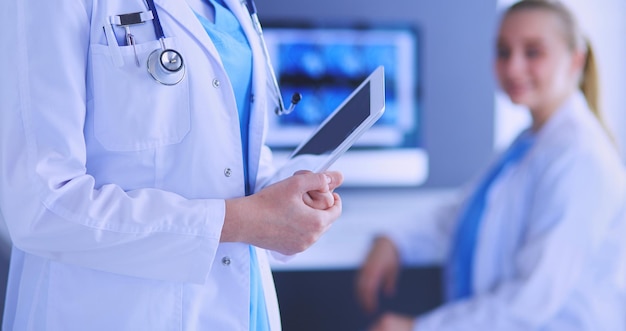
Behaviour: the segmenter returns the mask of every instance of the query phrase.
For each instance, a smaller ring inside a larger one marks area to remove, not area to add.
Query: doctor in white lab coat
[[[593,88],[593,60],[590,48],[586,48],[573,18],[566,8],[556,2],[536,0],[519,2],[505,13],[498,36],[496,69],[501,86],[513,102],[528,106],[533,119],[532,127],[522,133],[490,170],[457,205],[426,221],[431,226],[416,223],[415,229],[392,229],[385,235],[377,238],[357,280],[357,295],[368,312],[376,312],[379,290],[392,295],[400,264],[445,263],[446,304],[418,317],[384,313],[372,327],[372,331],[446,330],[567,331],[578,330],[601,331],[626,330],[626,217],[626,175],[615,145],[599,119]]]
[[[258,330],[280,330],[280,318],[265,249],[289,255],[306,249],[339,217],[342,203],[333,189],[342,182],[341,173],[302,173],[265,188],[258,186],[272,171],[270,150],[264,145],[266,110],[273,108],[263,52],[246,6],[238,0],[227,0],[222,4],[237,20],[251,51],[251,74],[247,161],[245,165],[240,122],[234,91],[217,49],[193,10],[184,0],[155,0],[167,47],[181,52],[187,71],[180,84],[168,86],[157,83],[146,70],[147,56],[160,46],[151,22],[130,26],[136,45],[125,45],[125,29],[110,24],[111,15],[148,11],[143,0],[81,0],[35,1],[7,0],[0,3],[0,41],[11,50],[11,64],[6,62],[0,80],[0,204],[13,244],[3,330],[251,330],[252,308],[266,321]],[[204,3],[196,12],[211,17],[215,4]]]

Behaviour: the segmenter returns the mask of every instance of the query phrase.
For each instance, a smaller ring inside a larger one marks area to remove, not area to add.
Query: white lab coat
[[[613,145],[589,110],[582,94],[576,92],[537,134],[535,144],[520,163],[503,172],[494,183],[489,193],[475,253],[473,288],[475,295],[471,298],[442,306],[416,319],[415,330],[508,330],[551,330],[626,330],[626,229],[623,210],[626,205],[626,178],[622,164]],[[419,263],[442,262],[447,255],[458,217],[458,207],[433,218],[432,228],[420,225],[420,229],[389,234],[397,244],[404,263]]]
[[[3,330],[249,330],[249,245],[236,243],[219,244],[226,199],[244,195],[242,151],[235,97],[213,43],[184,0],[155,0],[168,45],[183,55],[187,72],[182,82],[174,86],[159,85],[148,73],[145,65],[148,54],[159,47],[151,23],[131,27],[138,46],[110,47],[103,28],[109,16],[147,10],[142,0],[87,0],[31,1],[13,0],[0,3],[0,41],[12,50],[12,63],[4,67],[0,82],[0,206],[14,244]],[[253,53],[253,103],[251,108],[248,175],[259,182],[271,173],[269,150],[263,145],[268,92],[264,59],[247,10],[238,0],[226,0],[248,37]],[[265,251],[258,252],[272,331],[280,329],[276,298]],[[115,31],[122,46],[124,35],[122,29]],[[141,65],[135,65],[135,49]],[[117,67],[118,53],[124,65]]]

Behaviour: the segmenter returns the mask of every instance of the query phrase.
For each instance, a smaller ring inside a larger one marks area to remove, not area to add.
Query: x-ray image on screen
[[[276,151],[293,149],[306,137],[378,66],[385,66],[385,112],[378,122],[357,141],[350,151],[364,151],[358,155],[360,161],[380,172],[386,165],[375,159],[406,165],[406,169],[399,171],[398,179],[387,181],[383,185],[413,185],[425,179],[427,166],[425,151],[420,147],[420,114],[418,58],[419,48],[417,29],[413,27],[384,27],[356,28],[320,26],[295,27],[266,25],[264,34],[283,97],[287,102],[296,91],[302,95],[302,99],[291,114],[283,116],[269,116],[270,125],[266,143]],[[413,173],[406,178],[402,173]],[[351,158],[347,155],[341,158]]]

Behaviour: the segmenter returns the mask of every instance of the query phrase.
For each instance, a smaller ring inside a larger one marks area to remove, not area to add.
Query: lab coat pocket
[[[73,331],[93,330],[102,331],[148,330],[153,331],[181,331],[182,302],[182,286],[178,283],[132,277],[89,269],[78,266],[52,262],[49,271],[49,285],[47,295],[47,305],[46,330]]]
[[[108,45],[92,44],[90,48],[93,90],[94,134],[103,147],[112,151],[138,151],[180,143],[190,129],[190,108],[188,80],[185,76],[177,85],[164,85],[153,79],[147,69],[148,56],[154,51],[162,49],[159,41],[155,40],[150,42],[116,48],[117,54],[113,54],[112,49]],[[121,53],[123,64],[116,64],[114,58]],[[172,38],[166,38],[166,46],[172,47],[173,42]]]

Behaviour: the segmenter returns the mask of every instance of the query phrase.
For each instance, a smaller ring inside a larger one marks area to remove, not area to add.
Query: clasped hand
[[[356,287],[357,300],[365,311],[370,314],[377,313],[379,308],[379,294],[381,293],[388,297],[395,295],[398,277],[400,270],[400,261],[397,249],[392,241],[385,237],[377,237],[364,262],[357,274]],[[412,330],[416,323],[414,317],[406,316],[388,312],[381,315],[367,331],[408,331]]]
[[[289,178],[273,184],[250,196],[233,199],[226,201],[226,216],[221,238],[221,242],[243,242],[288,255],[299,253],[311,246],[334,222],[340,216],[342,208],[340,196],[333,191],[344,181],[341,173],[332,171],[321,173],[313,173],[309,171],[299,171]]]

